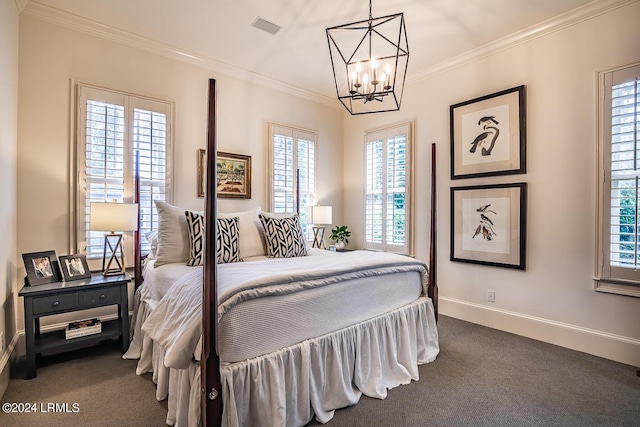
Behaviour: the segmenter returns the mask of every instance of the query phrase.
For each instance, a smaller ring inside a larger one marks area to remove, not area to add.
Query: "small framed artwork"
[[[217,178],[217,196],[220,198],[234,198],[251,199],[251,156],[221,152],[217,152]]]
[[[205,194],[206,178],[206,149],[198,149],[197,170],[198,177],[197,198],[204,198]]]
[[[35,252],[22,254],[22,256],[27,275],[27,282],[30,286],[39,285],[61,281],[60,271],[55,251],[51,250],[49,251]]]
[[[451,170],[451,179],[456,179],[515,174],[524,174],[526,170],[526,114],[525,86],[523,85],[450,106]]]
[[[525,270],[527,189],[527,183],[504,184],[456,187],[451,187],[451,245],[450,260],[508,268]]]
[[[59,259],[61,268],[65,281],[70,281],[91,278],[91,273],[86,260],[86,256],[82,254],[75,254],[73,255],[61,256]]]

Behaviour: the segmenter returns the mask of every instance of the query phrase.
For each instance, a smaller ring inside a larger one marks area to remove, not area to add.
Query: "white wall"
[[[8,361],[10,354],[7,349],[16,334],[15,312],[16,252],[16,168],[18,96],[18,9],[14,1],[1,1],[0,6],[0,201],[0,232],[0,333],[4,333],[4,348],[0,348],[0,398],[8,385],[9,377]]]
[[[23,14],[20,19],[20,94],[18,160],[18,253],[54,249],[58,255],[69,254],[70,142],[70,80],[74,80],[175,102],[174,163],[174,204],[188,209],[203,210],[203,199],[197,199],[197,148],[205,148],[207,135],[208,78],[217,78],[218,146],[220,150],[252,156],[252,198],[248,200],[221,200],[218,207],[222,211],[243,210],[259,206],[266,207],[266,149],[267,121],[276,121],[318,131],[318,192],[323,203],[332,203],[340,213],[342,197],[342,112],[337,109],[224,75],[217,75],[198,67],[72,30]],[[65,321],[53,316],[45,319],[42,324]],[[19,308],[18,327],[23,329],[23,314]],[[21,264],[17,275],[25,274]]]
[[[640,60],[640,3],[635,3],[407,86],[401,112],[357,117],[345,121],[345,221],[356,230],[362,230],[363,134],[366,129],[414,118],[416,122],[417,195],[416,256],[428,261],[428,245],[431,142],[437,143],[438,214],[438,278],[441,313],[635,365],[640,367],[640,299],[594,292],[592,280],[594,269],[596,114],[596,72]],[[529,182],[527,268],[525,272],[449,261],[450,203],[449,191],[452,186],[515,182]],[[449,106],[453,104],[523,84],[527,86],[527,174],[479,179],[450,180]],[[496,303],[488,303],[486,294],[489,289],[496,291]],[[360,231],[354,240],[363,240]]]

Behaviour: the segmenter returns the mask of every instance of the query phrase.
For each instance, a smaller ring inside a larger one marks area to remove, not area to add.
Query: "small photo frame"
[[[450,106],[451,170],[451,179],[469,178],[526,173],[526,114],[525,86],[523,85]]]
[[[27,279],[26,283],[31,286],[62,281],[55,251],[51,250],[49,251],[35,252],[22,254],[22,256],[27,275]]]
[[[230,198],[251,199],[251,156],[222,152],[217,152],[217,167],[216,171],[217,175],[217,198]]]
[[[60,267],[65,281],[71,281],[89,278],[91,277],[91,272],[89,268],[84,254],[76,254],[72,255],[68,255],[59,257]]]
[[[451,245],[450,260],[500,267],[525,270],[526,250],[526,217],[527,183],[522,183],[455,187],[451,187]]]

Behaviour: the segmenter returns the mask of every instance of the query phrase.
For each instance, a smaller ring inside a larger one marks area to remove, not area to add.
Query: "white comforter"
[[[218,266],[219,309],[218,314],[220,318],[235,305],[243,301],[270,295],[280,295],[325,286],[355,278],[374,276],[407,271],[418,271],[421,275],[424,295],[428,284],[426,267],[423,263],[408,257],[380,252],[356,251],[338,254],[327,251],[313,250],[308,257],[273,259],[262,261],[223,264]],[[168,367],[185,369],[191,361],[201,336],[202,269],[197,269],[180,278],[173,284],[145,322],[142,328],[152,339],[162,345],[166,351],[164,363]]]

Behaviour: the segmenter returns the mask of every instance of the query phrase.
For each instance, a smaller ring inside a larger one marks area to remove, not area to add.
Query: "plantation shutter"
[[[605,190],[608,194],[605,203],[605,223],[603,240],[609,244],[603,245],[603,279],[614,281],[633,281],[640,282],[640,241],[638,197],[640,174],[640,66],[637,66],[605,74],[604,79],[603,124],[605,160],[604,169]]]
[[[366,133],[365,204],[365,249],[381,250],[406,254],[410,253],[410,185],[411,180],[410,133],[410,124],[373,132]]]
[[[316,134],[311,132],[280,125],[270,124],[269,127],[271,159],[270,164],[271,187],[270,204],[270,211],[278,213],[295,213],[296,205],[295,195],[296,191],[296,170],[299,170],[300,219],[304,233],[310,241],[312,237],[311,225],[307,222],[306,207],[315,205],[315,178]]]
[[[141,241],[143,253],[149,252],[150,246],[144,237],[146,233],[158,229],[158,217],[153,200],[168,200],[170,184],[169,164],[170,142],[169,122],[171,115],[171,104],[79,84],[78,117],[78,212],[77,249],[79,253],[85,253],[93,269],[97,267],[90,261],[103,258],[104,233],[89,230],[91,202],[108,202],[129,203],[133,202],[134,159],[136,150],[139,154],[140,186]],[[126,260],[133,260],[133,239],[129,238],[125,240]]]

